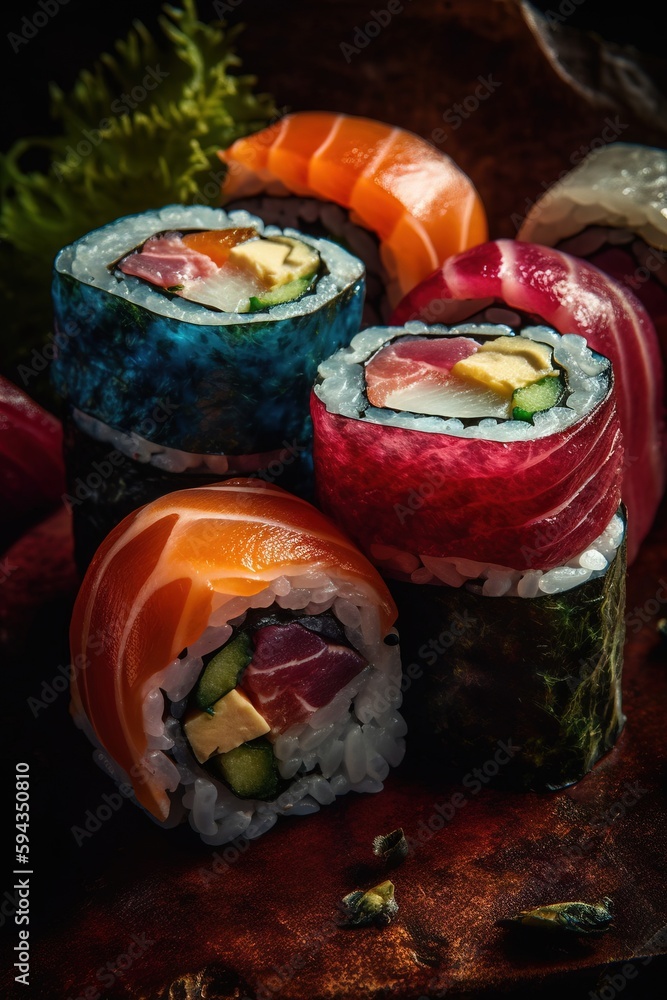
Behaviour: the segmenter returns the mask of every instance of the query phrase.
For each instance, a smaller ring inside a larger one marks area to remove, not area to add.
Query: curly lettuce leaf
[[[165,4],[159,25],[165,37],[158,45],[141,22],[135,20],[126,40],[117,42],[114,54],[103,53],[91,70],[82,71],[69,95],[53,84],[51,88],[51,109],[62,130],[56,137],[20,139],[0,160],[0,292],[3,298],[2,366],[10,377],[27,387],[25,364],[37,369],[50,329],[50,280],[53,258],[61,247],[120,216],[175,203],[219,204],[224,169],[215,154],[239,137],[261,129],[277,114],[270,96],[254,94],[255,77],[232,73],[241,63],[232,48],[238,29],[226,30],[222,22],[210,25],[199,22],[194,0],[183,0],[182,10]],[[24,170],[24,162],[39,155],[48,157],[44,172]],[[15,376],[18,362],[24,365],[20,379]]]

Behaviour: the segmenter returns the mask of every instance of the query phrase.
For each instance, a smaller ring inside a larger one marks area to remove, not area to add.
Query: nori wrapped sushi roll
[[[310,425],[308,395],[319,361],[348,340],[359,327],[364,289],[364,264],[336,244],[265,224],[247,213],[177,205],[114,222],[67,247],[56,257],[53,296],[58,354],[51,369],[54,386],[67,402],[69,501],[74,510],[78,560],[85,566],[100,541],[121,518],[143,503],[183,485],[217,481],[226,476],[255,475],[305,493],[310,489]]]
[[[512,756],[498,773],[497,782],[512,788],[555,789],[577,782],[616,741],[625,723],[621,702],[621,677],[625,628],[625,542],[614,552],[613,545],[623,534],[623,519],[619,514],[608,533],[610,564],[607,572],[569,590],[530,599],[515,597],[489,598],[473,588],[408,584],[395,581],[389,586],[400,609],[401,644],[406,664],[416,663],[421,674],[412,697],[406,695],[406,719],[428,755],[445,746],[448,766],[465,770],[493,759],[501,743],[512,744]]]
[[[620,685],[624,628],[625,520],[619,508],[623,455],[611,364],[576,335],[561,336],[545,326],[522,328],[519,335],[508,325],[466,323],[449,329],[412,323],[400,328],[374,328],[357,335],[350,346],[322,363],[311,403],[315,432],[314,452],[317,490],[324,509],[340,523],[393,583],[407,677],[406,712],[413,727],[443,766],[475,767],[492,757],[501,739],[516,748],[501,777],[514,788],[557,788],[577,781],[614,742],[623,725]]]

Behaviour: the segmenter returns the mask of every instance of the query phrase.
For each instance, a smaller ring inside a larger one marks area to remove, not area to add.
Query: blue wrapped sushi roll
[[[68,500],[74,511],[78,562],[85,566],[104,535],[132,509],[172,490],[232,476],[258,476],[301,493],[309,493],[311,428],[308,412],[309,391],[320,361],[350,340],[360,325],[364,293],[364,264],[334,242],[271,226],[245,211],[226,212],[208,207],[172,205],[160,210],[120,219],[87,235],[61,251],[55,261],[53,293],[57,355],[52,367],[53,385],[67,403],[66,453],[68,472]]]

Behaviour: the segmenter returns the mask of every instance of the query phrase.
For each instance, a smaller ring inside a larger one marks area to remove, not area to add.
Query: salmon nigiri
[[[72,661],[80,667],[72,683],[72,714],[101,750],[103,763],[122,781],[131,780],[137,800],[160,822],[172,824],[189,811],[191,825],[210,843],[222,843],[239,835],[256,836],[275,823],[278,813],[309,813],[348,790],[379,791],[390,767],[402,759],[404,724],[396,709],[400,701],[400,662],[392,625],[397,613],[379,574],[333,524],[306,502],[262,481],[241,479],[167,495],[133,513],[111,532],[94,557],[76,601],[71,628]]]
[[[349,209],[352,221],[374,232],[380,240],[380,256],[388,276],[388,295],[391,306],[448,257],[487,239],[487,227],[484,209],[473,184],[452,159],[412,132],[370,119],[329,112],[313,111],[288,115],[259,133],[238,140],[219,156],[229,169],[222,188],[226,201],[261,194],[294,195],[321,199]]]

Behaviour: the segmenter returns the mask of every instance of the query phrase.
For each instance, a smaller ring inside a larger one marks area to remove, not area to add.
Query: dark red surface
[[[62,453],[62,428],[59,420],[40,406],[22,390],[0,375],[0,549],[19,534],[21,530],[60,503],[65,491],[65,477]]]

